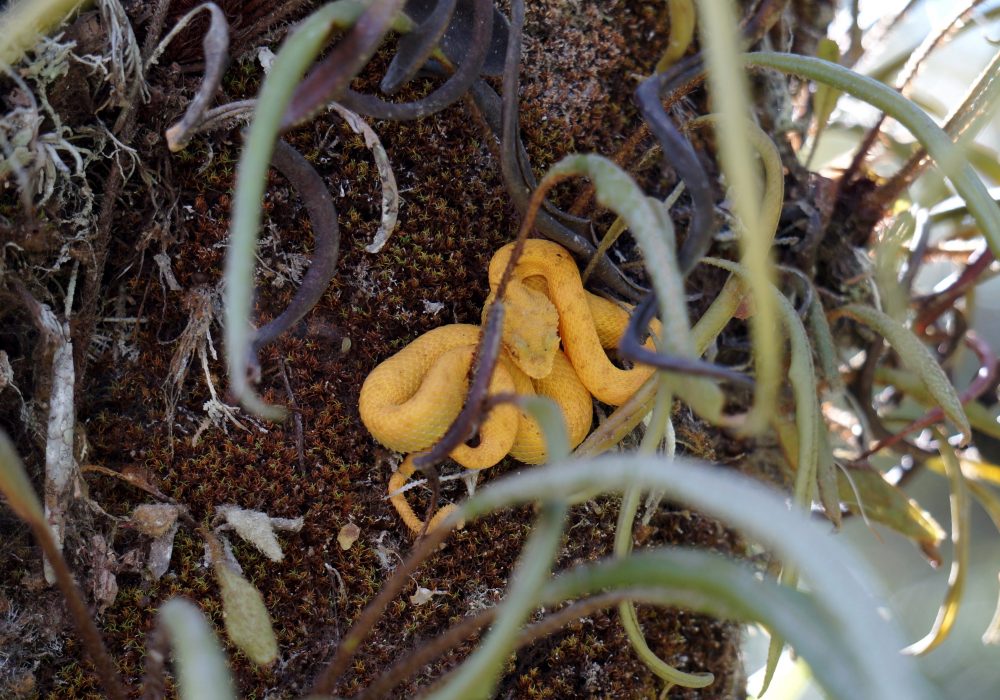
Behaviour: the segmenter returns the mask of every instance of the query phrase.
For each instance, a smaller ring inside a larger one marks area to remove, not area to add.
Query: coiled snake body
[[[616,347],[629,322],[627,309],[585,291],[574,258],[558,244],[542,240],[527,240],[507,290],[501,356],[491,380],[490,393],[542,394],[554,400],[563,413],[571,446],[576,447],[589,432],[593,414],[592,397],[614,406],[624,403],[648,378],[654,369],[642,364],[628,370],[616,367],[604,350]],[[443,436],[462,408],[468,389],[468,377],[482,328],[468,324],[454,324],[431,330],[376,367],[363,383],[358,406],[363,423],[378,441],[390,449],[410,453],[428,449]],[[544,438],[537,422],[512,405],[503,404],[493,409],[480,428],[477,446],[461,445],[449,455],[468,469],[482,469],[496,464],[508,454],[525,463],[536,464],[547,460]],[[424,527],[399,490],[414,471],[409,455],[389,481],[390,499],[411,531],[420,532]],[[490,297],[483,312],[485,317],[509,260],[514,244],[507,244],[494,255],[489,267]],[[430,529],[451,511],[448,506],[433,516]]]

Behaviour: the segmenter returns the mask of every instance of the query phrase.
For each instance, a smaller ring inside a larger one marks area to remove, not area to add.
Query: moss
[[[128,244],[113,249],[108,278],[123,275],[131,312],[146,319],[131,336],[140,357],[91,374],[80,415],[87,423],[93,461],[109,468],[143,467],[201,523],[224,502],[306,521],[301,533],[280,535],[286,559],[273,565],[247,546],[236,544],[237,558],[262,593],[276,626],[283,661],[272,670],[258,669],[229,647],[241,693],[248,697],[305,692],[333,646],[379,589],[412,540],[383,495],[390,470],[385,454],[364,431],[355,408],[360,385],[373,366],[425,331],[449,322],[477,322],[487,290],[485,270],[492,253],[514,235],[518,222],[484,135],[460,102],[441,114],[411,123],[376,122],[402,193],[399,229],[379,255],[364,253],[379,220],[379,181],[364,141],[333,115],[325,114],[286,137],[313,162],[333,193],[343,236],[338,274],[320,303],[295,331],[262,352],[263,392],[268,401],[288,401],[276,366],[283,360],[304,427],[305,469],[299,469],[293,424],[267,426],[267,431],[211,428],[195,446],[191,441],[209,396],[200,368],[188,373],[171,440],[165,421],[164,386],[176,340],[187,323],[185,293],[162,290],[149,255],[139,267]],[[537,168],[576,148],[613,152],[636,123],[628,76],[649,72],[658,50],[646,37],[663,29],[663,16],[640,2],[614,3],[599,16],[592,6],[577,10],[553,1],[529,7],[529,34],[556,18],[570,28],[554,39],[558,25],[528,48],[523,117],[525,140]],[[345,695],[359,690],[397,658],[476,609],[499,601],[534,514],[522,507],[471,524],[415,575],[417,584],[445,592],[421,607],[401,596],[362,649],[338,691]],[[500,697],[655,697],[661,686],[629,649],[614,611],[596,614],[518,652],[501,684]],[[179,220],[166,247],[176,279],[185,290],[219,283],[240,137],[235,128],[196,139],[187,151],[171,156],[170,189],[178,194]],[[145,638],[160,603],[176,594],[192,598],[221,630],[221,605],[197,535],[182,527],[167,576],[152,584],[123,574],[119,598],[100,620],[124,675],[133,684],[141,675]],[[722,671],[718,687],[698,697],[723,697],[737,663],[737,627],[698,616],[641,608],[639,618],[655,652],[690,669]],[[639,533],[643,544],[680,543],[738,553],[742,543],[716,523],[682,509],[666,507]],[[603,499],[575,509],[560,568],[610,553],[618,501]],[[264,205],[266,222],[280,233],[280,254],[309,252],[313,238],[302,205],[275,174]],[[577,78],[542,60],[554,41],[566,42],[575,35],[604,57],[595,94],[578,94]],[[71,638],[50,677],[38,680],[53,697],[83,697],[98,691]],[[146,499],[143,493],[106,480],[95,480],[90,493],[107,511],[121,515]],[[254,94],[260,75],[255,61],[232,65],[223,88],[232,99]],[[404,698],[463,659],[474,644],[462,644],[395,692]],[[294,289],[263,282],[257,292],[257,314],[262,323],[283,310]],[[727,457],[699,424],[679,420],[680,435],[696,455]],[[362,536],[349,551],[338,547],[336,534],[347,521],[358,525]],[[388,56],[383,51],[356,87],[371,92]],[[209,363],[216,387],[225,388],[222,362]],[[507,462],[483,474],[488,481],[519,466]],[[558,191],[564,206],[579,192],[579,182]],[[139,118],[158,125],[167,117],[148,110]],[[142,154],[152,160],[168,158],[159,145]],[[455,501],[463,488],[452,482],[443,495]],[[441,302],[443,311],[428,315],[423,302]],[[261,256],[269,264],[279,252],[265,247]],[[418,85],[400,97],[406,100],[429,86]],[[670,697],[696,697],[677,690]]]

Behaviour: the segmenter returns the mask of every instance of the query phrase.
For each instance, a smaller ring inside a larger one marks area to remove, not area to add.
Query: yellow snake
[[[561,409],[573,448],[589,433],[593,412],[591,396],[615,407],[625,402],[647,379],[654,369],[643,364],[627,370],[614,366],[604,350],[616,347],[628,323],[628,310],[585,291],[573,256],[555,242],[528,239],[505,295],[505,316],[501,355],[490,384],[490,393],[542,394],[554,400]],[[395,451],[410,453],[428,449],[443,436],[462,408],[468,389],[470,369],[482,328],[468,324],[454,324],[431,330],[379,365],[368,375],[360,391],[359,410],[364,425],[379,442]],[[449,456],[469,470],[491,467],[509,454],[524,463],[535,464],[546,461],[545,441],[538,423],[515,407],[506,403],[494,409],[480,427],[478,445],[457,447]],[[389,484],[389,498],[410,530],[421,532],[424,524],[399,491],[414,471],[411,454],[392,475]],[[512,253],[513,243],[497,251],[489,265],[490,296],[483,311],[484,319]],[[452,505],[439,510],[428,525],[430,530],[452,510]]]

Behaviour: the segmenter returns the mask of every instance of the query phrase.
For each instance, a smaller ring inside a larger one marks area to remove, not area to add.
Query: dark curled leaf
[[[643,119],[660,144],[664,158],[664,168],[672,167],[684,182],[693,199],[693,214],[686,238],[678,255],[678,262],[682,274],[687,275],[710,248],[716,229],[713,193],[706,174],[691,144],[671,121],[660,101],[665,94],[685,94],[704,79],[706,70],[699,54],[678,62],[665,71],[649,77],[641,83],[635,92],[635,100]],[[788,0],[765,0],[744,24],[742,32],[744,46],[749,47],[759,41],[778,21],[788,4]]]
[[[479,76],[488,48],[493,25],[493,9],[492,0],[474,0],[474,8],[468,52],[453,74],[438,88],[422,99],[407,103],[389,103],[375,96],[362,94],[346,88],[339,101],[351,110],[364,115],[380,119],[403,120],[412,120],[439,112],[460,99]]]
[[[327,103],[338,98],[353,79],[369,61],[389,29],[394,18],[403,4],[403,0],[375,0],[359,18],[353,27],[335,46],[324,60],[314,67],[296,88],[282,120],[280,130],[284,131],[308,119],[325,107]]]
[[[443,461],[451,451],[467,440],[473,437],[483,416],[483,409],[487,400],[489,387],[501,348],[504,311],[504,306],[498,293],[497,299],[493,304],[484,327],[478,349],[473,377],[465,403],[461,411],[445,434],[429,452],[414,458],[414,465],[419,469],[425,469]]]
[[[479,80],[472,85],[469,92],[488,127],[499,138],[503,131],[502,101],[500,97],[485,81]],[[544,212],[540,212],[540,216],[545,216],[545,212],[551,215],[545,221],[537,222],[538,227],[543,233],[554,224],[548,219],[555,218],[555,224],[569,229],[583,240],[585,245],[590,245],[583,236],[591,231],[591,222],[589,218],[576,216],[560,209],[547,200],[543,204]],[[532,170],[525,146],[515,130],[515,136],[510,146],[515,149],[513,155],[506,155],[517,167],[509,174],[517,184],[517,191],[531,193],[537,186],[537,181]],[[629,298],[638,299],[638,294],[633,292]],[[508,190],[513,193],[515,185],[508,185]],[[506,149],[506,143],[501,145]]]
[[[467,0],[462,0],[457,6],[440,42],[440,49],[452,63],[457,64],[467,56],[473,33],[474,11]],[[506,18],[497,8],[493,7],[492,31],[484,63],[480,70],[480,75],[499,76],[503,71],[509,33],[509,23]],[[408,0],[404,9],[407,15],[422,24],[436,8],[440,0]]]
[[[205,67],[202,81],[196,94],[181,119],[166,130],[165,135],[169,151],[176,152],[185,148],[194,134],[195,127],[202,122],[204,113],[217,92],[228,62],[229,36],[228,24],[222,11],[215,3],[209,2],[196,7],[181,18],[172,30],[161,42],[147,62],[147,66],[153,63],[176,35],[195,15],[204,10],[210,13],[210,25],[202,41]]]
[[[714,213],[714,194],[706,173],[691,144],[671,121],[661,103],[661,95],[689,81],[693,70],[690,62],[682,62],[664,72],[652,76],[641,83],[635,92],[635,100],[644,121],[662,147],[664,169],[672,167],[683,181],[692,198],[693,212],[686,238],[678,255],[678,261],[681,272],[686,275],[708,251],[717,228]],[[697,71],[701,71],[700,61],[695,64]]]
[[[477,350],[472,380],[465,402],[462,409],[445,434],[428,452],[415,458],[413,465],[427,475],[432,487],[432,497],[424,517],[425,529],[437,507],[440,493],[440,483],[436,468],[457,447],[474,436],[479,426],[489,411],[487,407],[488,392],[496,364],[500,356],[504,314],[503,293],[506,285],[502,282],[485,324]],[[515,266],[513,262],[508,264],[508,271]],[[516,261],[516,255],[511,255],[511,260]]]
[[[436,0],[432,10],[413,31],[400,37],[396,54],[393,58],[380,84],[381,91],[391,95],[412,79],[426,62],[448,28],[457,0]],[[405,8],[409,14],[411,2]]]
[[[324,294],[335,273],[339,254],[340,235],[336,210],[328,190],[322,178],[311,164],[295,149],[282,140],[277,140],[271,164],[289,181],[305,204],[314,234],[315,246],[311,262],[299,288],[286,309],[278,316],[255,332],[253,343],[255,353],[285,332],[306,315]]]
[[[518,134],[517,85],[524,11],[522,2],[512,2],[512,19],[508,42],[502,101],[483,80],[476,81],[469,92],[490,129],[501,136],[501,169],[507,190],[521,215],[525,215],[535,183],[523,144]],[[568,249],[581,259],[589,259],[596,253],[593,245],[580,233],[570,228],[546,210],[540,210],[534,225],[544,236]],[[639,299],[639,291],[616,269],[605,255],[595,267],[594,279],[628,300]]]
[[[632,361],[652,366],[665,371],[716,378],[734,383],[752,387],[754,383],[750,376],[704,360],[680,357],[652,351],[644,347],[645,339],[648,333],[648,328],[656,309],[655,296],[651,293],[644,297],[631,317],[619,345],[619,352],[621,356]]]

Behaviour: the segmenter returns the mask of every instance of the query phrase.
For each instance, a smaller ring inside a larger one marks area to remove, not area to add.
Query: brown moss
[[[87,425],[93,461],[110,468],[142,467],[155,476],[164,492],[188,507],[196,521],[207,521],[216,505],[231,503],[285,517],[305,517],[301,533],[281,535],[286,560],[275,565],[245,544],[234,548],[246,574],[261,590],[275,623],[283,661],[271,670],[256,669],[239,652],[227,647],[244,696],[303,694],[335,645],[411,545],[411,538],[384,497],[389,470],[384,453],[363,429],[356,408],[359,386],[372,367],[421,333],[445,323],[476,322],[487,291],[485,268],[494,251],[513,236],[518,223],[485,136],[461,103],[438,115],[410,123],[374,122],[392,163],[402,196],[399,228],[381,254],[363,252],[378,224],[380,196],[377,174],[362,139],[329,113],[287,136],[324,177],[337,205],[342,237],[338,275],[307,321],[262,354],[262,393],[271,402],[288,401],[276,367],[283,360],[304,427],[304,471],[299,468],[292,423],[260,429],[212,428],[194,445],[190,444],[209,394],[200,370],[189,373],[170,440],[163,391],[175,340],[187,322],[183,293],[163,290],[150,260],[128,270],[124,285],[131,309],[148,321],[134,328],[137,361],[112,363],[107,355],[90,377],[80,415]],[[611,153],[637,124],[630,97],[635,75],[648,73],[660,49],[648,36],[664,36],[664,13],[639,2],[615,3],[603,9],[552,2],[529,7],[522,118],[527,147],[538,168],[577,148]],[[459,532],[416,576],[417,584],[445,592],[419,607],[404,597],[394,603],[338,689],[344,696],[360,690],[394,660],[471,612],[499,601],[534,514],[523,507],[490,517]],[[631,652],[614,610],[593,615],[517,653],[502,682],[501,697],[655,697],[662,686]],[[176,278],[185,290],[219,283],[240,137],[235,129],[197,139],[186,152],[169,157],[180,216],[168,251]],[[99,621],[126,678],[135,685],[141,675],[146,636],[161,602],[177,594],[193,599],[221,630],[221,603],[198,536],[182,527],[167,576],[154,583],[123,573],[118,600]],[[720,681],[703,693],[674,690],[670,698],[727,697],[737,684],[738,627],[701,616],[642,608],[639,617],[654,652],[686,669],[719,671]],[[739,554],[743,545],[716,523],[681,508],[664,507],[638,535],[642,544],[680,543]],[[602,499],[575,509],[560,568],[610,553],[618,501]],[[280,234],[280,245],[261,250],[264,261],[312,250],[311,232],[302,205],[275,174],[264,207],[267,223]],[[72,638],[39,685],[52,697],[84,697],[99,692]],[[108,511],[120,516],[148,498],[140,492],[106,480],[95,480],[90,494]],[[293,294],[292,285],[274,286],[263,276],[256,304],[262,322],[281,312]],[[474,645],[465,643],[395,692],[404,698],[461,661]],[[253,62],[231,66],[224,88],[231,97],[251,95],[260,76]],[[681,434],[700,457],[716,454],[715,439],[685,419]],[[124,239],[113,249],[110,276],[115,277],[136,259]],[[362,538],[347,552],[336,545],[337,532],[349,521],[359,526]],[[357,87],[371,92],[385,53]],[[142,113],[151,130],[167,118],[151,107]],[[210,363],[216,387],[226,386],[223,364]],[[487,481],[519,466],[508,462],[483,474]],[[144,154],[153,160],[168,158],[160,145]],[[457,501],[461,487],[452,482],[443,495]],[[169,87],[186,79],[156,74]],[[424,302],[442,303],[443,310],[428,314]],[[429,89],[423,83],[401,98]],[[569,200],[579,189],[562,190]]]

